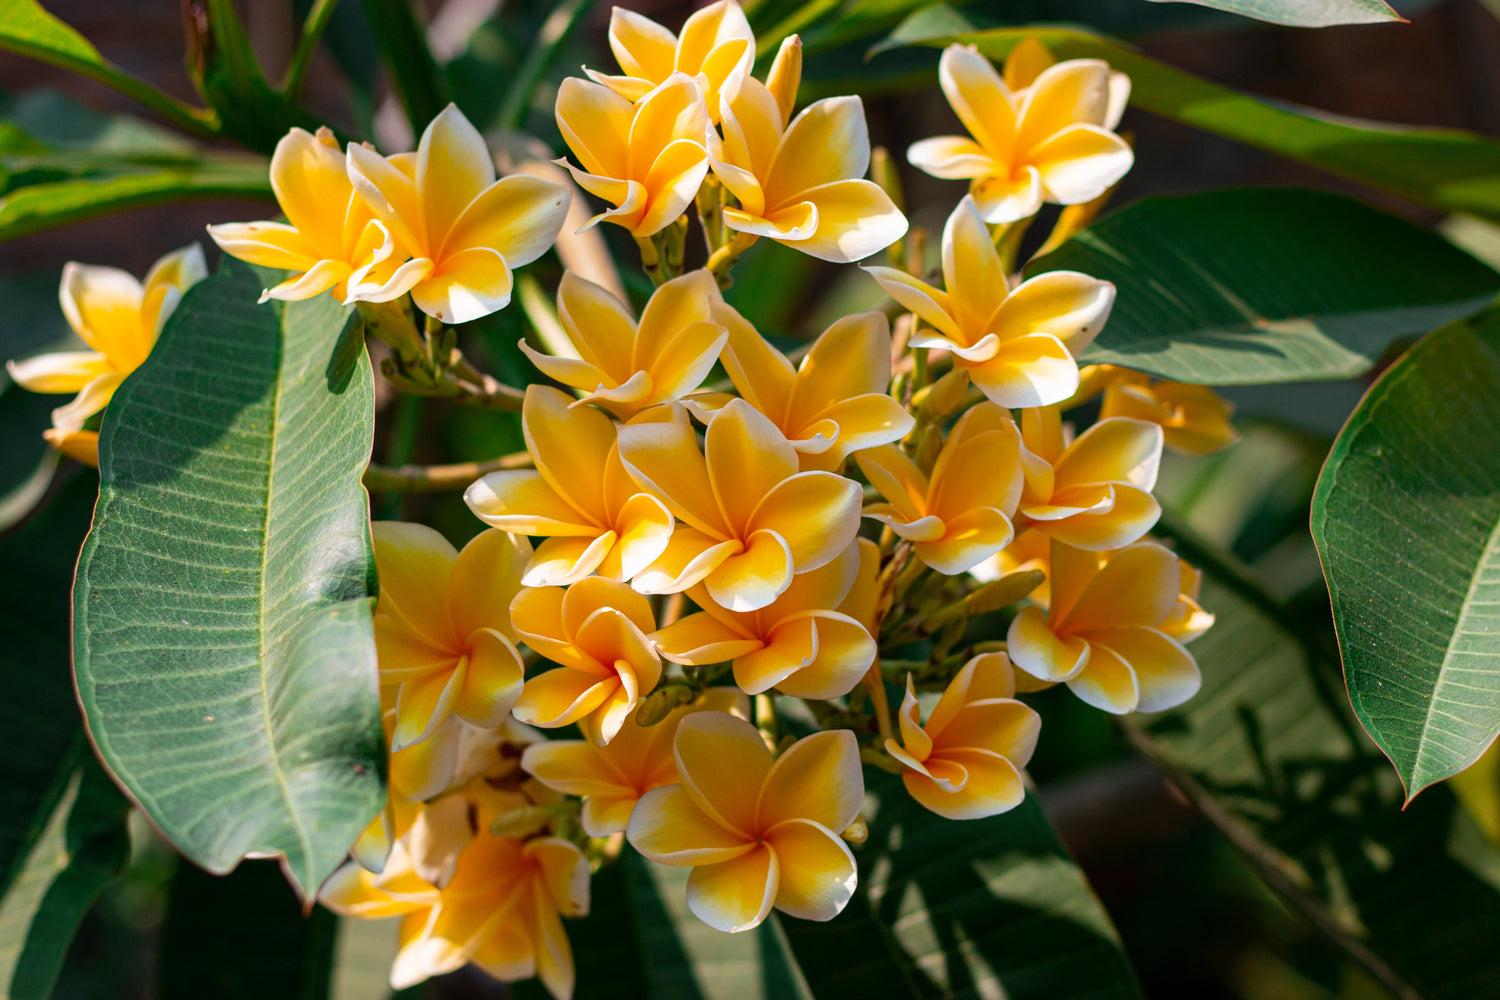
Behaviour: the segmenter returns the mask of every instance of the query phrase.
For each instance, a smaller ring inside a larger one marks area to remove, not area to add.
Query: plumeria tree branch
[[[372,492],[439,492],[463,490],[480,477],[495,471],[528,468],[532,464],[530,454],[520,452],[488,460],[436,465],[405,465],[393,467],[371,463],[363,477],[364,486]]]

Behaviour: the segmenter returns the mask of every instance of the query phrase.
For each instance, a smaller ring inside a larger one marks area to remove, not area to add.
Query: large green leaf
[[[908,17],[875,51],[915,44],[940,47],[955,42],[973,44],[989,58],[1001,61],[1016,44],[1029,37],[1041,38],[1060,58],[1100,58],[1132,77],[1131,104],[1142,109],[1400,195],[1444,211],[1465,212],[1500,220],[1500,141],[1461,131],[1400,127],[1330,118],[1246,95],[1160,63],[1119,42],[1080,28],[1050,25],[970,31],[967,20],[948,6],[939,4]]]
[[[1279,24],[1306,27],[1321,27],[1344,24],[1361,24],[1400,20],[1400,16],[1383,0],[1155,0],[1155,2],[1189,2]]]
[[[1229,564],[1185,538],[1178,538],[1180,552],[1207,571],[1201,602],[1219,617],[1213,628],[1190,647],[1203,672],[1203,689],[1182,708],[1126,727],[1136,744],[1155,760],[1290,907],[1307,919],[1402,999],[1448,1000],[1493,995],[1500,986],[1500,959],[1492,945],[1494,928],[1500,925],[1500,856],[1446,788],[1436,788],[1404,810],[1400,784],[1354,722],[1342,693],[1326,626],[1297,625],[1305,639],[1288,628],[1302,619]]]
[[[960,822],[942,819],[915,802],[893,776],[883,775],[868,786],[875,803],[868,842],[857,850],[860,885],[854,900],[838,919],[825,924],[786,919],[782,924],[814,997],[830,1000],[854,996],[919,998],[1005,996],[1007,1000],[1140,997],[1140,992],[1113,925],[1076,864],[1068,856],[1033,794],[1011,812],[985,820]]]
[[[1395,765],[1410,796],[1474,763],[1500,731],[1500,440],[1500,310],[1489,310],[1469,322],[1455,323],[1428,336],[1386,372],[1368,393],[1338,438],[1321,475],[1314,499],[1312,526],[1329,586],[1350,697],[1361,722]]]
[[[86,529],[95,494],[93,476],[76,476],[44,511],[23,527],[0,538],[0,580],[8,581],[0,608],[0,680],[7,694],[0,712],[10,743],[0,760],[0,998],[45,998],[51,991],[76,927],[105,883],[120,870],[128,854],[124,800],[94,760],[85,737],[69,677],[67,640],[70,586],[74,559]]]
[[[1394,338],[1421,334],[1476,310],[1500,293],[1500,274],[1431,232],[1337,194],[1273,189],[1215,191],[1185,196],[1144,199],[1110,215],[1029,267],[1027,272],[1072,269],[1115,282],[1119,295],[1106,328],[1085,354],[1085,360],[1124,365],[1182,381],[1223,385],[1337,379],[1357,376],[1371,369]]]
[[[329,993],[339,918],[319,906],[306,915],[274,863],[250,860],[225,877],[212,875],[182,861],[174,875],[160,946],[158,999],[165,1000],[325,1000]]]
[[[255,305],[267,276],[233,263],[186,294],[148,360],[120,387],[105,415],[100,444],[101,496],[80,562],[74,594],[74,655],[79,693],[99,755],[117,778],[182,852],[210,871],[226,872],[248,853],[278,854],[299,891],[310,897],[382,804],[384,763],[370,606],[374,587],[367,500],[359,481],[373,441],[373,381],[356,322],[327,295],[303,303]]]

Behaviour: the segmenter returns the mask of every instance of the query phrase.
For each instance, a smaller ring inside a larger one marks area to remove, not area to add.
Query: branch
[[[363,483],[371,492],[437,492],[461,490],[488,473],[502,470],[528,468],[533,463],[530,455],[524,452],[502,456],[492,460],[428,466],[406,465],[394,468],[371,463],[364,474]]]

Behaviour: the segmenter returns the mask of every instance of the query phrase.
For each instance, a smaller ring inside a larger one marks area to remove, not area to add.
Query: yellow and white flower
[[[641,14],[619,7],[613,7],[608,34],[609,44],[624,75],[610,76],[585,69],[589,77],[631,101],[638,101],[676,72],[695,78],[707,99],[707,106],[717,122],[719,91],[731,78],[748,73],[754,61],[756,40],[740,5],[734,0],[719,0],[694,12],[686,19],[678,36]]]

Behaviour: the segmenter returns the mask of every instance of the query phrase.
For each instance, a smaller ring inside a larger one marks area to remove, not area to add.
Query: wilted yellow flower
[[[735,688],[708,688],[696,702],[676,708],[662,721],[649,727],[639,725],[633,718],[626,722],[608,745],[600,747],[583,740],[558,740],[537,742],[526,748],[520,765],[542,783],[562,793],[584,797],[581,819],[585,833],[598,838],[624,831],[638,799],[653,788],[680,782],[673,755],[673,740],[680,720],[691,713],[706,711],[733,712],[743,717],[749,712],[747,698]]]
[[[768,606],[752,612],[732,612],[719,607],[699,584],[687,593],[703,609],[664,627],[653,636],[661,655],[676,663],[700,665],[732,660],[735,682],[751,696],[773,688],[798,698],[825,699],[847,695],[863,676],[876,656],[876,644],[861,621],[837,610],[855,584],[860,565],[860,546],[852,543],[841,555],[822,567],[795,576],[787,590]]]
[[[605,220],[621,225],[638,238],[650,237],[675,221],[693,201],[708,170],[708,154],[703,144],[710,127],[708,110],[697,82],[684,74],[674,72],[636,104],[603,85],[571,77],[563,80],[556,102],[556,119],[564,140],[583,166],[582,170],[560,159],[583,189],[615,205],[589,221],[584,228]]]
[[[1039,274],[1011,290],[996,248],[973,200],[966,195],[947,221],[941,242],[945,292],[899,269],[873,266],[865,268],[891,297],[934,329],[917,333],[910,342],[911,347],[948,349],[990,400],[1008,409],[1061,403],[1072,395],[1080,382],[1076,358],[1104,326],[1116,297],[1114,285],[1077,272],[1056,271]]]
[[[1155,424],[1119,417],[1099,421],[1070,443],[1066,441],[1058,407],[1024,410],[1022,419],[1025,484],[1017,511],[1017,524],[1077,547],[1098,551],[1120,548],[1141,538],[1160,517],[1160,506],[1151,493],[1157,478],[1163,444],[1163,430]]]
[[[1023,485],[1020,435],[1008,413],[991,403],[982,403],[965,413],[950,432],[929,476],[899,450],[889,445],[856,455],[861,470],[887,502],[867,505],[863,513],[890,526],[898,535],[912,543],[916,557],[939,572],[951,575],[965,572],[1003,549],[1013,538],[1012,520]]]
[[[888,319],[880,312],[861,313],[836,321],[814,343],[796,368],[731,306],[715,306],[715,314],[730,332],[723,359],[724,366],[740,395],[774,423],[798,453],[801,469],[837,471],[851,453],[902,439],[916,423],[910,413],[886,392],[891,376],[891,342]]]
[[[1025,79],[1039,64],[1033,61],[1011,77],[1025,89],[1014,93],[991,63],[972,47],[953,44],[943,52],[938,77],[948,101],[972,137],[946,136],[919,141],[909,149],[908,160],[934,177],[971,180],[970,191],[987,223],[1013,222],[1034,215],[1044,202],[1068,205],[1092,201],[1118,182],[1133,166],[1132,148],[1113,131],[1125,106],[1130,81],[1100,60],[1076,59],[1048,66],[1032,79]]]
[[[143,283],[121,269],[68,262],[63,269],[59,299],[69,325],[91,350],[50,353],[7,363],[7,370],[16,383],[30,391],[49,394],[77,393],[75,400],[53,411],[53,426],[43,435],[55,448],[82,462],[97,466],[98,433],[82,429],[86,420],[106,407],[121,382],[147,358],[164,324],[186,290],[208,274],[201,248],[195,243],[162,257],[152,265]]]
[[[1042,682],[1063,682],[1086,703],[1115,714],[1163,710],[1183,703],[1200,689],[1201,677],[1193,657],[1163,629],[1178,623],[1183,574],[1177,556],[1154,542],[1135,544],[1107,556],[1069,546],[1053,539],[1051,562],[1051,602],[1045,613],[1037,606],[1024,607],[1010,625],[1006,644],[1014,666]]]
[[[644,309],[638,326],[626,305],[602,287],[566,271],[558,291],[558,317],[581,359],[555,357],[535,351],[523,340],[520,347],[541,371],[557,380],[587,393],[580,402],[597,404],[625,419],[648,407],[680,398],[699,387],[718,359],[728,335],[712,311],[720,295],[714,277],[706,270],[696,270],[666,282],[656,289]]]
[[[575,978],[572,952],[559,916],[585,916],[589,905],[589,866],[582,852],[573,844],[553,836],[522,841],[513,838],[482,835],[463,850],[449,884],[439,890],[416,874],[404,846],[398,841],[382,873],[375,876],[353,863],[338,870],[321,889],[320,901],[342,916],[373,919],[401,916],[398,952],[391,971],[391,987],[400,990],[472,963],[499,981],[510,982],[537,976],[557,1000],[571,998]]]
[[[858,530],[860,489],[857,483],[828,471],[799,472],[797,452],[776,427],[746,401],[735,399],[714,415],[706,431],[703,451],[699,450],[695,429],[680,408],[663,420],[633,422],[619,428],[619,452],[626,468],[639,485],[660,499],[680,521],[660,559],[634,576],[634,587],[644,593],[672,593],[702,582],[714,602],[733,611],[754,611],[771,603],[790,586],[793,575],[823,566],[846,549]]]
[[[648,600],[624,584],[600,577],[589,577],[564,590],[559,587],[525,588],[510,605],[513,623],[522,640],[536,652],[562,666],[530,678],[512,712],[520,722],[552,729],[575,723],[594,744],[603,745],[612,741],[642,698],[656,686],[661,674],[660,660],[647,636],[656,626]]]
[[[399,750],[430,737],[451,714],[479,728],[494,729],[504,722],[521,691],[523,671],[508,608],[521,586],[521,571],[532,550],[525,538],[493,530],[480,533],[459,552],[436,530],[416,523],[376,522],[373,526],[380,593],[374,622],[381,684],[399,686],[392,749]]]
[[[1010,661],[1003,652],[972,657],[951,681],[923,727],[919,719],[919,707],[910,675],[899,715],[901,742],[886,739],[886,750],[906,767],[902,779],[909,793],[926,808],[948,819],[977,819],[1002,813],[1021,803],[1025,793],[1021,770],[1032,757],[1042,721],[1035,711],[1015,699],[1015,679]]]
[[[1151,379],[1141,373],[1129,372],[1126,377],[1105,388],[1099,419],[1126,417],[1158,424],[1163,429],[1165,446],[1185,454],[1199,456],[1211,454],[1232,444],[1240,438],[1230,422],[1234,406],[1206,386]]]
[[[719,99],[724,139],[712,132],[707,133],[714,172],[739,204],[723,208],[724,224],[732,230],[769,238],[813,256],[840,263],[863,259],[900,239],[907,231],[907,220],[882,189],[864,178],[870,163],[870,145],[862,104],[857,96],[829,98],[812,104],[788,124],[791,103],[782,106],[787,94],[796,95],[797,81],[786,77],[799,71],[800,62],[778,59],[777,93],[747,74],[728,84]]]
[[[392,235],[399,258],[409,258],[387,277],[368,272],[352,276],[349,298],[377,302],[391,301],[409,292],[418,309],[446,323],[464,323],[495,312],[509,303],[514,283],[512,269],[534,261],[553,245],[565,219],[570,197],[563,185],[523,173],[497,179],[493,159],[479,132],[451,103],[424,130],[415,157],[383,157],[371,149],[352,144],[348,148],[348,173],[357,193]]]
[[[344,156],[333,133],[324,126],[314,134],[293,127],[277,144],[270,165],[270,184],[288,223],[261,221],[207,226],[210,237],[229,255],[256,265],[294,272],[287,280],[263,292],[261,299],[303,300],[331,289],[338,301],[347,298],[349,280],[356,275],[385,281],[400,263],[390,233],[355,192]]]
[[[752,724],[724,713],[704,712],[689,716],[679,724],[674,744],[681,783],[650,790],[636,805],[626,832],[630,843],[648,859],[662,864],[694,867],[686,886],[690,911],[712,927],[728,933],[759,926],[773,907],[796,918],[825,921],[837,916],[852,896],[858,878],[854,858],[838,835],[857,819],[865,792],[855,737],[849,730],[828,730],[800,739],[775,760]]]
[[[479,519],[506,532],[545,537],[527,566],[522,580],[528,587],[572,584],[594,573],[617,580],[628,580],[665,551],[675,522],[665,505],[636,486],[621,462],[615,427],[606,416],[590,406],[576,406],[564,393],[546,386],[530,385],[523,403],[523,431],[535,470],[503,470],[488,474],[470,486],[464,498]]]
[[[613,7],[608,35],[610,46],[625,76],[609,76],[587,69],[588,76],[629,100],[637,101],[677,72],[696,78],[706,98],[709,111],[717,122],[719,90],[732,75],[748,73],[754,61],[755,37],[739,4],[734,0],[720,0],[698,10],[686,19],[678,36],[644,15],[618,7]]]

